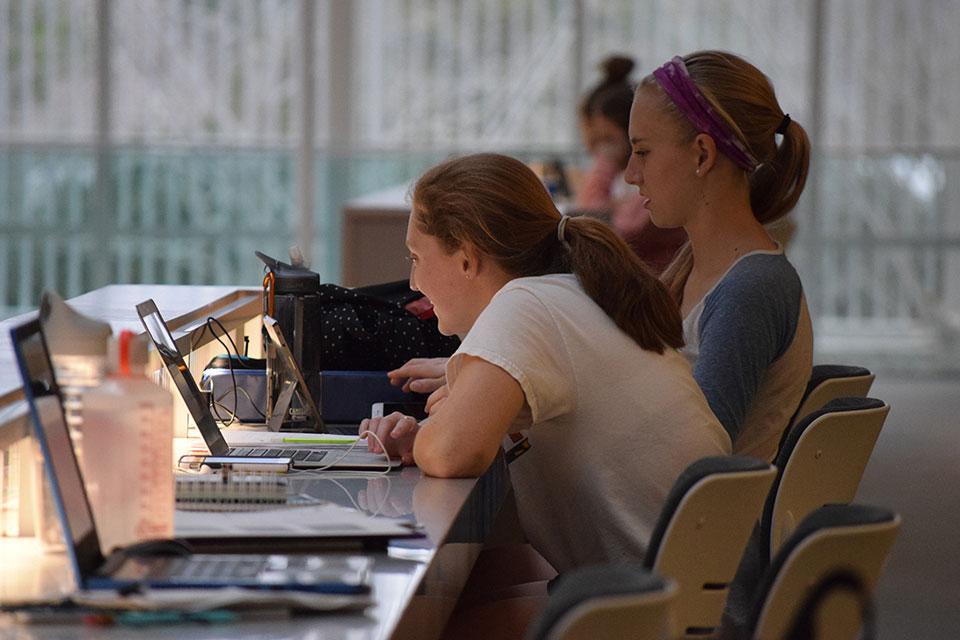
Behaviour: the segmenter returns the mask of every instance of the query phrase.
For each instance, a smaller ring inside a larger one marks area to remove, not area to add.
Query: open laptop
[[[374,454],[365,449],[346,452],[343,446],[325,447],[321,446],[299,447],[258,445],[231,447],[227,444],[207,403],[176,346],[174,339],[153,300],[148,300],[137,305],[137,310],[144,327],[156,346],[158,352],[189,410],[211,454],[218,457],[275,458],[291,458],[294,469],[329,468],[339,470],[384,470],[389,461],[382,454]],[[402,462],[398,459],[391,459],[389,463],[389,468],[398,468]],[[309,396],[309,392],[304,388],[305,395]]]
[[[62,524],[68,555],[81,589],[124,589],[136,586],[155,588],[205,588],[238,587],[269,590],[295,590],[321,593],[362,595],[369,593],[370,560],[361,556],[250,554],[192,554],[189,546],[174,540],[152,541],[103,556],[93,515],[63,412],[62,400],[39,321],[35,319],[12,330],[11,335],[37,440],[45,460],[52,496]]]

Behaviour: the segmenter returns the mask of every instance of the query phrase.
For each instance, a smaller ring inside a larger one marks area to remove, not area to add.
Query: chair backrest
[[[676,582],[679,592],[674,608],[674,637],[708,634],[719,625],[729,584],[732,580],[748,539],[761,514],[763,505],[776,473],[775,467],[758,459],[736,456],[713,456],[696,461],[681,474],[669,493],[651,538],[644,564],[647,568]]]
[[[564,573],[559,579],[542,614],[530,627],[526,636],[527,640],[611,640],[623,638],[642,640],[666,640],[671,637],[671,604],[676,595],[676,587],[673,582],[656,575],[637,565],[608,564],[582,567]]]
[[[804,418],[790,429],[775,461],[778,472],[764,508],[760,529],[769,539],[768,557],[772,558],[781,544],[792,532],[798,522],[818,507],[828,503],[848,503],[854,498],[864,471],[890,407],[877,398],[837,398]]]
[[[858,576],[869,593],[874,590],[888,554],[900,527],[900,517],[885,509],[863,505],[827,505],[816,510],[803,520],[775,557],[759,588],[747,629],[751,638],[783,638],[794,621],[800,608],[815,587],[831,574],[843,572]],[[822,613],[831,619],[820,626],[830,634],[824,638],[852,639],[856,637],[862,620],[859,601],[854,607],[832,607]]]
[[[832,400],[841,397],[866,397],[876,376],[864,367],[848,365],[824,364],[814,366],[802,400],[790,423],[792,425],[809,414],[823,407]]]
[[[861,620],[859,640],[875,640],[876,636],[874,608],[870,591],[859,576],[848,569],[837,569],[826,575],[816,583],[798,607],[786,636],[786,640],[811,640],[828,637],[836,628],[836,622],[840,619],[851,620],[850,628],[856,626],[857,616]]]

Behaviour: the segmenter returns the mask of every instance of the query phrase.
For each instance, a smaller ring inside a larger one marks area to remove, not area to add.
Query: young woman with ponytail
[[[447,161],[426,172],[415,185],[406,241],[411,254],[411,286],[431,298],[442,333],[460,335],[463,343],[446,365],[446,391],[422,424],[399,414],[363,421],[361,432],[374,431],[391,452],[436,477],[480,476],[506,443],[521,525],[532,546],[559,571],[591,562],[643,558],[647,541],[671,484],[685,467],[699,457],[729,453],[730,440],[710,410],[678,348],[682,343],[681,318],[667,290],[610,227],[590,218],[561,216],[538,177],[520,161],[501,155],[477,154]]]
[[[694,373],[714,412],[731,437],[735,453],[773,460],[782,434],[799,403],[811,371],[812,329],[799,277],[765,227],[793,209],[806,183],[809,160],[809,142],[804,129],[781,110],[770,82],[755,66],[728,52],[704,51],[672,59],[641,81],[634,98],[629,127],[632,154],[624,177],[643,196],[656,226],[686,229],[689,241],[661,277],[682,310],[685,346],[683,351],[693,365]]]

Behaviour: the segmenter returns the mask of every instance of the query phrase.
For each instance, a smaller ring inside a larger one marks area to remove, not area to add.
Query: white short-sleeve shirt
[[[640,349],[583,290],[574,274],[553,275],[513,279],[494,296],[447,365],[447,380],[453,390],[465,353],[483,359],[503,369],[521,385],[526,403],[511,431],[525,430],[532,447],[509,465],[522,525],[530,542],[559,571],[594,562],[642,559],[660,511],[673,482],[687,465],[704,456],[730,454],[730,438],[712,413],[684,358],[672,348],[660,354]]]

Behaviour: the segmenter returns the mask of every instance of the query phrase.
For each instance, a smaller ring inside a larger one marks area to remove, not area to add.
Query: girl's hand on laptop
[[[361,438],[366,438],[369,451],[375,453],[384,453],[381,443],[386,449],[386,453],[392,458],[400,458],[404,465],[414,465],[413,452],[413,445],[419,426],[415,418],[396,412],[383,417],[364,419],[360,424],[358,433]],[[368,432],[373,433],[377,438],[367,436]]]
[[[432,393],[445,384],[445,369],[447,358],[413,358],[397,369],[387,372],[390,383],[396,386],[402,385],[403,392]]]

